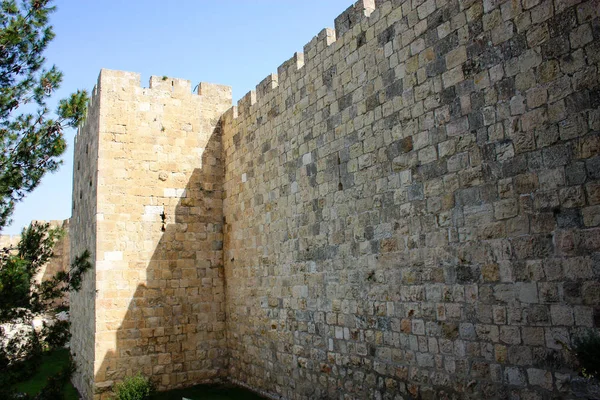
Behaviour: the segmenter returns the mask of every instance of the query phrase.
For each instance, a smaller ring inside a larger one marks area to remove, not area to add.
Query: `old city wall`
[[[223,142],[225,162],[225,265],[230,378],[253,388],[292,399],[323,398],[394,398],[395,394],[426,398],[454,397],[497,398],[513,395],[534,399],[567,393],[574,363],[564,344],[600,323],[599,253],[600,247],[600,86],[597,72],[600,62],[600,6],[597,0],[453,0],[375,1],[363,0],[335,19],[335,30],[323,30],[304,49],[270,75],[223,117]]]
[[[70,229],[71,256],[73,260],[77,256],[88,250],[92,266],[96,258],[96,225],[98,185],[98,166],[100,119],[100,89],[97,85],[93,90],[88,106],[88,110],[85,122],[81,125],[75,138],[74,147],[72,210]],[[71,300],[70,307],[71,335],[70,350],[78,369],[72,379],[75,386],[86,400],[92,398],[93,391],[96,329],[96,279],[96,271],[93,269],[85,274],[79,291],[70,293]]]
[[[40,271],[37,277],[37,281],[41,282],[52,277],[57,273],[61,271],[68,271],[70,267],[70,250],[69,219],[61,221],[49,221],[50,226],[62,229],[64,236],[58,240],[53,249],[53,256],[50,260]],[[69,293],[65,293],[63,299],[68,305]]]
[[[105,392],[116,381],[139,372],[155,378],[160,389],[171,388],[218,380],[224,376],[227,368],[222,257],[222,174],[219,116],[231,105],[231,89],[223,86],[201,83],[197,94],[192,94],[190,81],[152,76],[149,89],[140,87],[140,74],[102,70],[85,126],[78,132],[74,166],[85,165],[86,171],[77,173],[74,184],[73,247],[93,249],[94,270],[90,272],[86,287],[77,295],[81,301],[73,312],[74,351],[82,368],[75,380],[78,388],[87,398],[108,396]]]

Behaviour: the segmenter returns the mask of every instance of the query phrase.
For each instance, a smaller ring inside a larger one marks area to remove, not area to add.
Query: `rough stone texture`
[[[86,165],[74,180],[73,249],[93,248],[94,268],[78,298],[85,307],[73,310],[73,333],[78,339],[73,349],[82,372],[75,380],[78,388],[86,397],[109,398],[108,391],[115,381],[138,372],[158,378],[159,389],[187,386],[224,377],[227,365],[222,257],[222,174],[219,116],[231,105],[231,90],[227,87],[202,83],[196,96],[192,94],[190,81],[152,76],[149,89],[140,87],[139,74],[102,70],[85,126],[79,131],[75,153],[75,167]]]
[[[361,1],[336,20],[351,20],[352,27],[322,32],[305,47],[301,64],[296,57],[278,69],[277,87],[250,94],[224,116],[225,182],[225,258],[230,377],[256,388],[291,399],[334,398],[506,398],[567,397],[564,373],[569,374],[574,361],[564,347],[574,336],[597,325],[600,233],[597,192],[600,164],[598,110],[599,66],[599,1],[443,1],[377,1],[375,9],[356,13]]]
[[[600,182],[600,122],[599,106],[600,26],[598,1],[474,0],[362,1],[357,2],[335,20],[335,30],[325,29],[228,111],[222,87],[210,86],[197,98],[182,81],[152,77],[152,89],[140,89],[136,74],[103,71],[89,120],[78,136],[76,157],[82,157],[83,141],[94,143],[96,157],[85,164],[99,181],[91,193],[92,203],[82,204],[77,229],[92,234],[76,243],[93,247],[97,266],[78,325],[85,372],[94,365],[92,386],[99,389],[137,370],[159,377],[162,389],[225,377],[274,396],[292,399],[363,398],[569,398],[574,364],[565,346],[587,329],[597,328],[600,305]],[[162,211],[167,217],[165,233],[160,232]],[[209,111],[200,107],[204,99],[215,106]],[[85,174],[77,172],[74,187],[79,185]]]
[[[96,224],[98,185],[98,167],[100,116],[99,111],[100,95],[99,88],[95,87],[89,102],[86,120],[80,127],[75,139],[74,148],[72,210],[70,233],[71,259],[87,250],[90,254],[90,260],[93,265],[96,260]],[[80,290],[71,294],[70,310],[71,330],[72,337],[70,344],[71,353],[78,369],[71,380],[84,399],[92,399],[93,393],[96,330],[96,290],[95,271],[93,268],[84,275]]]

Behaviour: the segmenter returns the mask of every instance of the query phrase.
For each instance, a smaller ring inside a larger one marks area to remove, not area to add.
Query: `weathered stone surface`
[[[120,338],[112,327],[91,324],[83,312],[78,323],[96,337],[86,342],[89,355],[124,350],[106,366],[96,355],[95,378],[99,386],[128,372],[118,360],[134,360],[168,387],[226,376],[282,398],[445,398],[449,392],[457,398],[561,398],[568,392],[568,366],[560,359],[563,346],[594,323],[600,300],[599,269],[592,266],[600,247],[600,173],[598,67],[597,1],[492,1],[426,2],[364,1],[357,2],[336,20],[336,31],[324,30],[305,46],[305,55],[280,66],[281,76],[271,75],[228,112],[218,96],[212,109],[201,109],[191,121],[187,112],[160,114],[153,94],[165,85],[157,77],[153,89],[115,90],[132,84],[128,73],[111,82],[103,104],[112,116],[99,128],[83,127],[76,153],[83,157],[85,140],[102,139],[91,146],[101,164],[78,174],[76,189],[93,170],[104,180],[78,212],[83,241],[104,235],[94,250],[99,297],[87,302],[101,323],[107,322],[105,310],[120,310],[109,322],[129,324]],[[194,97],[166,91],[161,96],[191,111]],[[216,136],[214,153],[204,146],[219,120],[223,136]],[[143,151],[120,158],[132,139]],[[176,141],[162,140],[157,117],[167,120],[164,135]],[[101,119],[92,106],[87,125]],[[162,211],[168,220],[165,235],[160,234]],[[137,285],[146,285],[142,297],[130,291]],[[109,279],[125,283],[115,289],[106,286]],[[147,257],[158,248],[158,265]],[[202,154],[202,163],[190,153],[194,147]],[[133,177],[133,164],[145,170]],[[125,188],[110,182],[131,182]],[[104,160],[118,160],[108,168]]]
[[[74,382],[85,398],[109,398],[111,384],[135,372],[154,377],[161,389],[218,380],[226,376],[227,356],[222,261],[222,174],[219,117],[231,104],[229,87],[200,83],[198,95],[192,94],[190,81],[153,76],[148,89],[140,87],[139,74],[102,70],[90,104],[87,119],[76,137],[73,209],[71,236],[71,253],[74,257],[88,248],[95,268],[86,275],[82,290],[74,294],[71,309],[73,339],[71,345],[78,367]]]

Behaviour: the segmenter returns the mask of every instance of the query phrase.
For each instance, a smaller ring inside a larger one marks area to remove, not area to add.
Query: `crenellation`
[[[336,36],[335,37],[339,39],[348,31],[353,30],[355,26],[360,25],[363,19],[368,17],[376,8],[375,0],[359,0],[338,16],[335,18],[334,23]]]
[[[229,86],[204,82],[199,82],[198,87],[197,94],[201,96],[205,96],[209,99],[213,100],[218,99],[217,103],[227,102],[228,100],[230,103],[232,88]]]
[[[106,89],[111,89],[126,92],[132,91],[136,88],[141,88],[141,75],[137,73],[106,69],[102,69],[99,76],[97,86],[99,91]]]
[[[361,0],[336,18],[335,29],[325,29],[232,107],[230,88],[201,82],[193,96],[186,81],[152,77],[151,89],[124,90],[118,85],[133,85],[136,74],[116,72],[99,92],[85,129],[98,131],[77,141],[76,162],[88,144],[98,159],[97,192],[93,206],[78,186],[89,171],[75,172],[74,205],[90,207],[89,226],[74,212],[75,229],[87,240],[96,237],[94,282],[99,294],[86,305],[95,313],[95,328],[75,313],[79,336],[86,332],[93,338],[73,339],[77,350],[95,343],[94,351],[83,350],[79,359],[95,365],[94,374],[82,372],[103,398],[112,384],[136,369],[159,378],[161,389],[229,379],[275,398],[437,398],[452,393],[455,398],[502,398],[509,390],[512,396],[574,398],[570,382],[577,374],[564,346],[594,324],[594,314],[599,305],[596,260],[599,226],[597,77],[598,59],[591,54],[598,46],[596,0],[556,4],[549,2]],[[551,353],[565,362],[558,366],[539,361]],[[175,82],[188,89],[176,94]]]
[[[114,381],[130,374],[130,368],[155,360],[161,368],[143,367],[143,372],[157,376],[161,387],[176,387],[210,380],[217,381],[223,376],[225,351],[222,317],[222,277],[218,272],[222,248],[222,190],[219,182],[222,174],[218,125],[220,117],[231,105],[231,88],[201,82],[197,95],[192,93],[190,81],[152,76],[148,89],[139,87],[139,74],[103,70],[100,75],[97,100],[89,110],[87,124],[80,129],[88,130],[76,144],[76,165],[85,165],[89,172],[75,171],[74,194],[87,183],[88,176],[98,174],[97,183],[79,199],[75,196],[73,248],[90,247],[95,267],[73,310],[73,332],[81,336],[74,343],[79,368],[75,381],[77,388],[88,398],[108,398]],[[184,348],[188,357],[198,354],[204,362],[173,365],[169,361],[183,360]],[[203,305],[192,318],[182,312],[192,309],[194,304]],[[143,314],[148,317],[144,323],[135,322]],[[210,279],[211,285],[204,285],[204,279]],[[96,295],[87,298],[92,289]]]
[[[185,97],[192,92],[191,81],[183,79],[171,78],[164,76],[161,77],[157,76],[151,76],[149,83],[149,89],[163,91],[172,92],[172,96],[181,97]]]
[[[330,28],[326,28],[321,30],[317,36],[313,37],[313,39],[303,46],[303,50],[305,65],[305,71],[307,66],[310,62],[311,67],[319,63],[318,54],[325,49],[335,42],[336,38],[335,34],[335,30]]]
[[[270,74],[264,79],[256,86],[256,97],[257,101],[266,96],[270,92],[274,89],[278,87],[278,74]]]
[[[286,81],[286,79],[294,74],[304,66],[304,53],[295,52],[293,57],[286,61],[277,68],[277,74],[282,82]]]
[[[98,84],[95,84],[91,92],[87,107],[89,109],[86,113],[86,117],[81,124],[74,138],[74,142],[77,142],[80,133],[83,132],[87,131],[85,127],[87,123],[87,117],[89,114],[89,110],[93,108],[98,100],[98,89],[97,91]]]
[[[238,118],[238,108],[237,106],[233,106],[227,110],[222,116],[223,122],[231,122],[236,119]]]
[[[249,114],[252,106],[256,103],[257,99],[256,92],[255,90],[251,90],[245,95],[240,99],[238,101],[237,106],[238,114],[242,114],[244,115]]]

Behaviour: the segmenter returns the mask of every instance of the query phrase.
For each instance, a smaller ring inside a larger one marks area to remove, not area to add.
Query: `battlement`
[[[140,73],[104,70],[100,74],[86,124],[81,126],[74,152],[72,255],[89,249],[94,268],[81,291],[74,294],[71,316],[74,338],[71,345],[79,367],[74,382],[86,399],[126,375],[120,364],[141,365],[147,357],[162,358],[165,352],[174,360],[210,351],[214,361],[207,365],[203,362],[193,362],[179,369],[152,369],[145,373],[161,376],[161,388],[197,384],[215,368],[220,376],[225,373],[217,353],[224,353],[224,324],[218,320],[221,312],[223,278],[211,267],[221,265],[222,221],[222,161],[219,123],[221,115],[231,107],[231,87],[203,82],[194,87],[190,80],[151,75],[148,88],[140,86]],[[138,342],[136,351],[129,351],[132,343],[127,339],[136,335],[136,321],[140,308],[153,322],[152,338],[170,349],[156,346],[151,355],[142,352],[149,347]],[[196,309],[202,303],[210,303],[209,307],[196,310],[193,318],[171,318],[186,310]],[[161,305],[154,303],[158,290],[167,301]],[[138,303],[134,310],[129,309],[131,297]],[[198,289],[207,278],[211,288]],[[168,276],[163,273],[167,264],[173,273]]]
[[[91,116],[91,110],[94,109],[99,101],[99,97],[98,84],[95,84],[90,94],[89,100],[87,106],[86,115],[83,121],[79,125],[77,129],[77,133],[75,134],[74,141],[76,143],[81,133],[85,131],[85,128],[88,122],[88,120]],[[99,77],[98,80],[99,83]]]
[[[284,82],[288,77],[288,76],[295,73],[299,70],[304,66],[304,53],[300,53],[296,52],[290,59],[286,61],[277,68],[277,73],[280,79]]]
[[[341,38],[344,33],[350,30],[355,26],[361,23],[364,18],[368,18],[375,9],[375,0],[359,0],[347,9],[336,18],[334,22],[336,35],[337,38]]]
[[[189,98],[203,99],[203,103],[211,102],[221,108],[223,104],[231,105],[231,87],[224,85],[201,82],[193,89],[191,80],[154,75],[150,77],[148,87],[141,86],[141,73],[106,69],[102,69],[98,77],[97,83],[92,90],[86,116],[75,137],[76,143],[81,132],[86,131],[85,127],[92,113],[97,112],[101,95],[108,92],[116,93],[121,100],[129,98],[134,94],[145,96],[149,98],[156,96],[161,97],[166,95],[170,97],[182,99]]]
[[[148,87],[141,86],[141,73],[106,69],[102,69],[98,77],[97,83],[94,87],[90,100],[91,105],[96,102],[96,98],[102,89],[106,89],[119,90],[125,92],[139,90],[147,91],[170,92],[175,96],[182,94],[211,96],[221,91],[226,91],[229,86],[209,83],[205,82],[200,82],[195,88],[197,92],[192,92],[192,81],[179,78],[169,77],[165,75],[161,76],[154,75],[150,77]]]
[[[303,46],[303,52],[296,52],[292,57],[281,64],[277,69],[277,74],[271,73],[257,85],[255,90],[248,93],[239,100],[237,106],[238,112],[236,118],[249,112],[251,107],[266,98],[279,87],[289,87],[306,75],[306,64],[309,70],[321,61],[320,54],[339,41],[343,42],[345,34],[361,24],[371,24],[375,21],[368,21],[370,17],[376,9],[376,0],[359,0],[335,18],[334,23],[335,29],[327,28],[320,31],[313,39]]]
[[[57,228],[68,229],[69,223],[69,219],[64,220],[32,220],[30,224],[44,224],[48,223],[51,228]],[[20,241],[21,236],[20,234],[8,235],[4,234],[0,234],[0,248],[2,245],[1,243],[8,243],[8,242],[12,243]]]
[[[206,98],[217,100],[226,101],[231,103],[232,92],[232,88],[230,86],[218,84],[204,82],[200,82],[198,85],[197,94]]]
[[[168,91],[176,93],[181,92],[192,93],[191,81],[183,79],[174,78],[170,78],[166,76],[158,77],[160,76],[151,76],[149,83],[149,88],[155,90]]]
[[[152,76],[149,89],[139,87],[139,74],[103,70],[92,102],[87,137],[75,150],[76,158],[90,150],[89,169],[76,170],[73,239],[91,249],[97,266],[88,291],[77,298],[72,347],[82,368],[77,383],[99,399],[110,397],[102,390],[138,370],[159,380],[162,389],[229,379],[278,398],[527,398],[570,398],[576,373],[566,344],[599,326],[600,182],[600,114],[598,107],[600,52],[598,0],[538,2],[471,0],[362,0],[349,7],[313,38],[231,107],[231,88],[201,82],[195,94],[189,81]],[[91,187],[96,172],[99,185]]]
[[[141,73],[114,70],[102,69],[98,79],[98,88],[103,89],[119,90],[125,92],[142,90],[144,93],[157,92],[169,92],[174,97],[199,95],[200,92],[192,93],[192,84],[190,80],[171,77],[165,75],[161,76],[154,75],[150,77],[148,87],[141,86]]]

